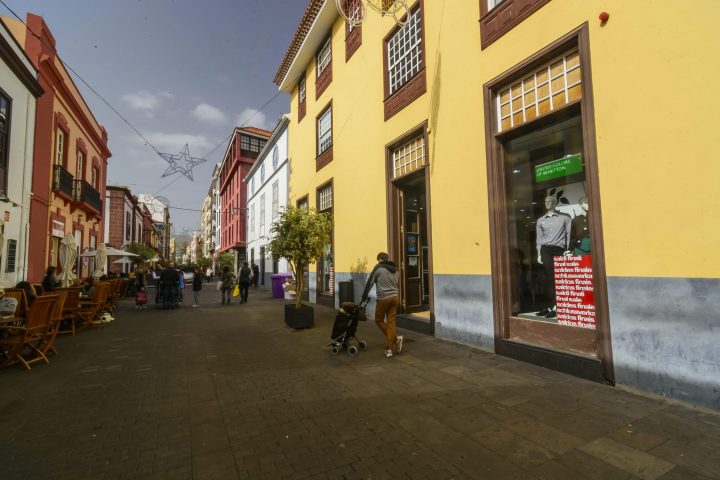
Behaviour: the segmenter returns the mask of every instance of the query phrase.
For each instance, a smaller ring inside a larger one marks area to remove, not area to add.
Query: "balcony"
[[[53,168],[53,178],[52,189],[56,192],[70,199],[73,199],[73,187],[74,177],[61,165],[56,164]]]
[[[79,202],[85,206],[89,207],[98,214],[102,212],[102,202],[100,193],[96,190],[87,182],[83,180],[75,180],[74,197],[75,201]]]

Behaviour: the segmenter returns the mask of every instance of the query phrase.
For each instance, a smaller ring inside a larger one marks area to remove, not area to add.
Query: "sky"
[[[126,185],[134,194],[155,193],[168,199],[172,207],[200,210],[207,194],[214,165],[221,160],[234,127],[242,124],[279,91],[272,81],[307,5],[305,0],[2,0],[24,20],[27,12],[42,15],[54,35],[59,55],[70,66],[162,153],[178,153],[188,142],[190,156],[208,159],[193,170],[194,181],[175,175],[161,178],[169,164],[159,156],[118,116],[77,78],[73,78],[96,118],[108,130],[110,151],[108,185]],[[282,114],[289,112],[289,97],[282,93],[246,124],[271,130]],[[170,208],[176,234],[190,233],[199,227],[201,213]],[[13,16],[1,3],[0,16]]]

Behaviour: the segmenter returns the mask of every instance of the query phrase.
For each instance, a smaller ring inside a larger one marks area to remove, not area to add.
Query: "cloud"
[[[236,124],[238,127],[244,124],[247,126],[251,126],[267,130],[271,129],[266,116],[263,112],[253,108],[246,108],[236,117]]]
[[[218,108],[213,106],[206,103],[201,103],[196,106],[192,113],[194,117],[203,122],[205,122],[217,124],[221,124],[227,122],[227,116]]]
[[[143,111],[147,113],[151,113],[157,109],[163,101],[172,98],[172,94],[168,92],[162,92],[155,94],[145,91],[125,94],[122,99],[129,107],[135,110]]]
[[[186,143],[189,144],[190,154],[195,157],[199,157],[203,155],[214,146],[206,136],[180,133],[172,133],[152,132],[145,135],[148,141],[151,143],[163,153],[178,153]],[[143,139],[138,139],[141,143]]]

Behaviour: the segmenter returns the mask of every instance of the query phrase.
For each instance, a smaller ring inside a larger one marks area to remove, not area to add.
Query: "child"
[[[147,296],[147,292],[145,286],[143,286],[138,288],[136,295],[136,309],[145,309],[146,307],[148,297]]]
[[[194,299],[194,303],[191,307],[199,307],[199,300],[200,292],[202,288],[202,274],[200,269],[196,267],[192,285]]]

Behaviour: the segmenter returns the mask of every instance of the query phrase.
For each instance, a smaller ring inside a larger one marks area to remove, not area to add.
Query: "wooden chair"
[[[41,296],[45,294],[46,293],[44,287],[41,285],[43,284],[35,283],[37,284],[32,284],[32,286],[34,289],[37,296]]]
[[[46,337],[35,346],[47,357],[48,352],[52,351],[53,354],[57,355],[57,351],[54,347],[55,340],[62,320],[63,310],[68,294],[69,289],[63,288],[54,290],[53,294],[59,296],[53,308],[51,315],[50,325]]]
[[[5,296],[12,298],[18,299],[18,304],[15,312],[15,316],[25,318],[27,314],[28,308],[28,304],[27,297],[24,290],[19,288],[14,288],[10,289],[5,289]]]
[[[49,363],[47,356],[36,346],[47,337],[51,322],[53,310],[59,296],[54,294],[38,297],[33,303],[22,326],[0,326],[0,330],[10,334],[2,340],[9,348],[7,358],[1,363],[0,367],[21,363],[25,369],[30,370],[30,365],[39,362]],[[24,353],[27,349],[29,353]]]
[[[112,282],[96,282],[93,292],[93,297],[89,300],[80,300],[80,307],[77,313],[78,318],[81,323],[80,330],[90,326],[103,326],[107,322],[102,321],[101,316],[105,312],[107,307],[108,297],[113,286]]]
[[[62,311],[62,317],[57,334],[63,334],[70,333],[73,337],[77,330],[79,320],[78,313],[80,309],[80,298],[81,288],[77,287],[63,289],[68,293]]]

